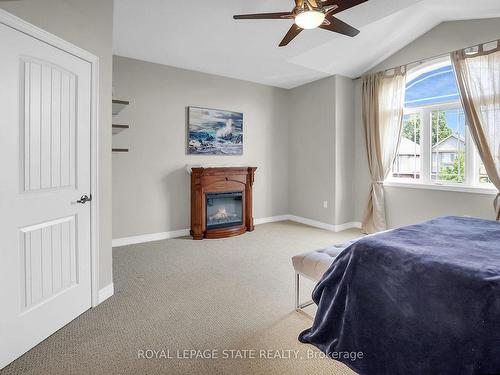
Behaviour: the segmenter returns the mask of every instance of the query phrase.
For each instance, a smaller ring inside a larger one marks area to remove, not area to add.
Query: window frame
[[[419,114],[420,118],[421,149],[420,162],[420,178],[416,179],[399,177],[394,177],[392,173],[392,167],[388,178],[384,182],[384,186],[418,188],[486,194],[496,194],[497,191],[492,184],[480,183],[480,175],[479,170],[480,162],[480,158],[475,146],[467,124],[465,124],[465,146],[466,150],[465,163],[465,178],[464,182],[436,181],[432,181],[432,138],[431,134],[432,118],[432,112],[437,110],[442,111],[457,109],[464,111],[460,99],[447,102],[408,108],[406,106],[404,110],[404,115]],[[408,73],[408,82],[419,76],[435,69],[438,69],[450,63],[450,59],[445,57],[437,60],[431,61],[412,70]]]
[[[386,180],[387,181],[399,181],[406,182],[421,181],[423,172],[422,169],[422,145],[420,145],[420,155],[419,162],[420,166],[418,174],[419,174],[419,178],[394,177],[393,174],[394,164],[396,160],[400,154],[398,153],[395,158],[391,167],[391,172]],[[421,114],[418,108],[405,109],[403,114],[403,118],[407,115],[419,114],[419,118]],[[420,129],[421,139],[422,141],[422,129]],[[420,119],[421,127],[422,125],[422,119]],[[417,175],[416,171],[414,171],[414,175]],[[401,139],[400,142],[401,144]]]

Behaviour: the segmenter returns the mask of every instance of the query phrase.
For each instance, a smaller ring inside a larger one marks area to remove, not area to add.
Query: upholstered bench
[[[301,310],[313,304],[313,300],[303,303],[300,302],[300,278],[301,276],[311,280],[314,282],[319,282],[323,275],[328,269],[336,258],[343,250],[355,241],[351,241],[341,245],[336,245],[323,249],[309,252],[292,257],[292,261],[295,272],[295,306],[296,310]]]

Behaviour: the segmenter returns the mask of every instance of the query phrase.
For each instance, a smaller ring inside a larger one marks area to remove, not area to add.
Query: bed
[[[444,217],[365,237],[348,246],[336,259],[315,288],[313,298],[318,310],[312,327],[300,334],[299,341],[312,344],[331,357],[341,361],[362,375],[436,374],[443,375],[500,374],[500,222],[460,217]]]

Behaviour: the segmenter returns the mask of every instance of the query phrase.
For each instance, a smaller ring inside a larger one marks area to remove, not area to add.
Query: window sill
[[[479,194],[494,195],[498,194],[498,192],[495,188],[491,187],[482,187],[460,186],[456,185],[434,184],[429,184],[410,182],[395,181],[391,180],[392,181],[385,181],[384,184],[385,187],[395,187],[417,189],[435,190],[446,191],[458,192]]]

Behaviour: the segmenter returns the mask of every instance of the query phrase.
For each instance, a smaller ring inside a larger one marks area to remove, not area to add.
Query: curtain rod
[[[428,61],[442,57],[448,56],[454,51],[451,51],[446,53],[442,53],[438,55],[433,56],[417,60],[401,65],[400,66],[402,66],[408,67],[410,65],[419,63],[418,64],[420,65],[427,61]],[[495,39],[490,41],[477,44],[468,47],[462,48],[460,49],[465,50],[480,46],[480,45],[484,45],[496,42],[500,42],[500,40],[499,39]],[[397,69],[399,66],[396,66],[380,71],[386,72],[392,70]],[[356,80],[362,78],[362,76],[360,76],[353,79]]]

